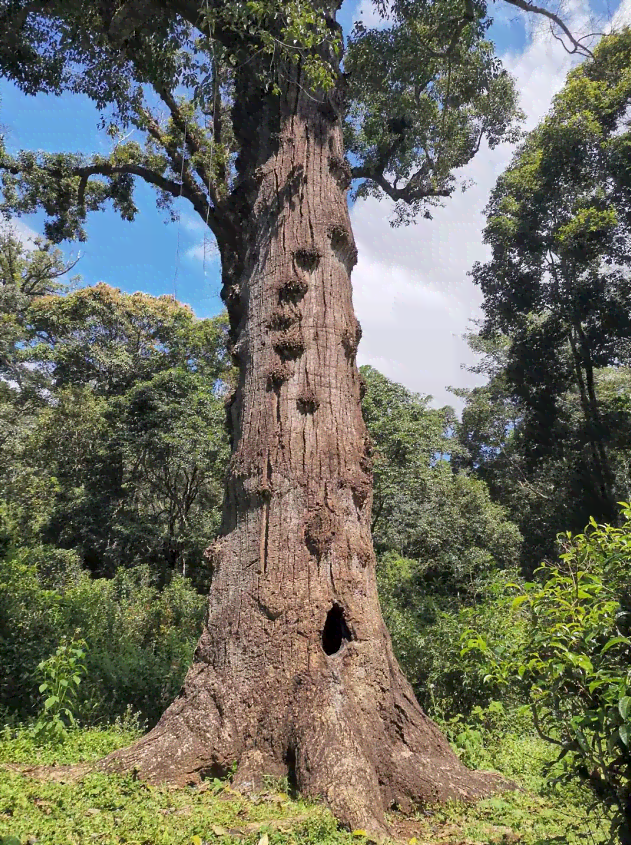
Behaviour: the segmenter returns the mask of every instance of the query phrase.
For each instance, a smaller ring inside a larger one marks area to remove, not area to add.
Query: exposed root
[[[267,775],[276,778],[287,776],[292,787],[303,796],[324,801],[341,824],[351,829],[363,829],[378,841],[389,834],[386,812],[396,806],[409,811],[416,805],[430,805],[450,800],[473,801],[511,785],[497,775],[470,771],[461,764],[436,726],[423,714],[387,646],[386,661],[371,681],[365,680],[371,645],[356,640],[350,630],[335,652],[324,650],[319,667],[286,679],[261,700],[260,688],[239,690],[219,682],[211,666],[200,662],[192,668],[179,699],[168,709],[155,729],[128,748],[112,753],[94,767],[101,771],[133,771],[144,780],[179,785],[195,784],[206,778],[225,775],[236,761],[237,765],[233,786],[244,794],[261,792]]]
[[[95,766],[96,770],[116,772],[134,771],[142,779],[151,783],[167,782],[179,786],[195,784],[207,777],[218,777],[227,774],[235,758],[234,727],[217,706],[224,698],[215,686],[214,674],[203,664],[197,664],[189,671],[184,688],[178,698],[165,712],[156,727],[129,747],[111,753]]]
[[[84,763],[83,764],[67,765],[46,765],[30,766],[15,764],[0,764],[0,770],[13,771],[34,779],[51,782],[68,783],[75,782],[80,780],[93,769],[92,765]]]

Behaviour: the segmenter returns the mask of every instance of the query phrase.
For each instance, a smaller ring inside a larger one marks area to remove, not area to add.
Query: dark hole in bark
[[[289,798],[298,799],[298,786],[296,770],[296,754],[294,748],[288,748],[286,755],[288,791]]]
[[[338,653],[344,644],[352,639],[351,633],[345,621],[343,609],[335,603],[328,613],[322,634],[322,644],[324,652],[329,656]]]
[[[230,770],[229,768],[218,763],[215,763],[207,767],[202,768],[198,772],[199,777],[202,781],[214,779],[223,779],[229,774]],[[196,784],[194,780],[192,784]]]

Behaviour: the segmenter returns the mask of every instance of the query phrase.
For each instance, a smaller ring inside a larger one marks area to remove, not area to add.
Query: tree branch
[[[551,744],[557,745],[563,749],[566,749],[566,744],[544,733],[541,727],[535,703],[531,703],[530,707],[533,718],[533,722],[537,733],[543,740]]]
[[[581,42],[582,39],[575,38],[567,26],[559,16],[543,7],[537,6],[527,0],[506,0],[504,1],[524,11],[546,17],[560,28],[573,46],[573,49],[568,49],[564,43],[565,50],[571,54],[579,54],[590,58],[594,58],[593,53],[585,46]]]
[[[182,173],[182,184],[178,183],[179,193],[190,201],[197,212],[209,226],[216,236],[219,225],[219,220],[216,211],[217,203],[215,199],[215,193],[211,184],[209,194],[213,202],[213,206],[208,202],[193,179],[182,155],[176,146],[165,138],[156,120],[148,111],[144,111],[143,116],[147,123],[146,129],[163,150],[167,152],[175,171]]]
[[[353,179],[365,178],[374,182],[395,202],[402,201],[410,203],[431,197],[450,197],[452,189],[447,188],[441,189],[426,185],[413,186],[414,179],[422,174],[421,170],[412,176],[405,187],[398,188],[387,181],[383,173],[368,167],[352,167],[351,174]]]
[[[109,177],[126,174],[138,176],[148,183],[153,185],[175,197],[183,196],[192,204],[196,211],[208,225],[215,234],[219,226],[219,221],[212,207],[199,192],[193,182],[191,191],[188,185],[177,182],[145,166],[136,164],[113,164],[106,161],[89,165],[75,167],[70,170],[70,174],[79,178],[77,201],[79,206],[84,205],[86,191],[90,177],[98,175]],[[58,168],[42,166],[41,170],[56,179],[67,178],[69,172]],[[4,170],[14,175],[25,175],[25,168],[15,165],[0,163],[0,170]]]
[[[472,0],[465,0],[465,12],[462,18],[454,19],[456,25],[449,45],[443,52],[435,51],[428,47],[425,48],[433,58],[448,58],[454,53],[461,35],[466,25],[475,21],[475,10]]]
[[[165,89],[154,86],[158,94],[169,110],[174,123],[182,135],[191,156],[200,156],[203,152],[203,146],[200,138],[195,136],[195,127],[188,123],[171,92]],[[212,182],[211,176],[202,162],[192,163],[195,171],[209,194],[214,206],[217,207],[218,203],[216,187]]]

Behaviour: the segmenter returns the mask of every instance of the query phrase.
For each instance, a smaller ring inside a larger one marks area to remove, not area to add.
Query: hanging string
[[[176,263],[173,284],[173,299],[177,302],[177,285],[179,273],[180,259],[180,246],[181,224],[181,201],[180,203],[180,209],[178,213],[177,238],[176,255]],[[188,119],[186,116],[183,138],[181,163],[180,186],[180,192],[179,196],[181,200],[183,193],[183,181],[185,157]]]
[[[212,107],[213,129],[211,134],[210,149],[210,156],[208,180],[208,194],[206,218],[206,225],[204,230],[203,243],[203,269],[204,279],[207,279],[206,256],[209,243],[207,236],[210,210],[211,179],[213,174],[214,164],[215,134],[214,128],[217,105],[218,81],[218,71],[213,43],[211,47],[214,78],[213,87],[213,103]]]

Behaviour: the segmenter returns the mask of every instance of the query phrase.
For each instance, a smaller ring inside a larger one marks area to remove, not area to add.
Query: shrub
[[[45,549],[16,551],[0,562],[0,684],[0,706],[8,718],[27,719],[34,715],[39,704],[37,666],[55,653],[63,638],[72,638],[77,630],[86,643],[86,677],[77,694],[77,712],[86,723],[108,722],[123,714],[130,707],[150,722],[155,722],[180,687],[201,628],[206,600],[194,591],[187,580],[176,574],[161,592],[153,583],[148,567],[119,571],[113,579],[93,579],[76,568],[74,558],[69,554],[64,568],[58,550],[48,557]]]
[[[486,579],[478,581],[476,603],[466,606],[454,598],[450,601],[441,600],[419,588],[418,562],[389,553],[379,560],[377,572],[380,598],[385,620],[391,635],[396,655],[422,706],[435,716],[445,719],[469,714],[475,706],[485,707],[495,698],[501,698],[508,707],[514,698],[503,685],[485,682],[486,670],[474,661],[464,659],[461,653],[460,636],[463,630],[475,624],[491,634],[498,643],[513,642],[522,636],[523,625],[517,627],[507,614],[503,599],[507,584],[516,579],[515,571],[487,573]]]
[[[465,632],[463,657],[475,656],[492,681],[518,690],[531,709],[533,720],[541,738],[558,748],[559,760],[567,758],[566,777],[578,779],[590,788],[597,802],[612,810],[612,828],[623,845],[631,844],[631,505],[623,505],[624,524],[619,528],[592,522],[583,534],[560,536],[562,550],[558,564],[545,564],[539,569],[540,582],[525,584],[507,608],[512,618],[527,620],[526,638],[512,645],[512,652],[500,654],[489,632],[480,633],[481,627]]]
[[[85,673],[85,641],[75,639],[68,643],[64,638],[53,655],[39,663],[37,670],[42,682],[37,689],[43,697],[43,707],[35,725],[35,734],[40,740],[56,743],[65,739],[67,728],[74,727],[79,686]]]

